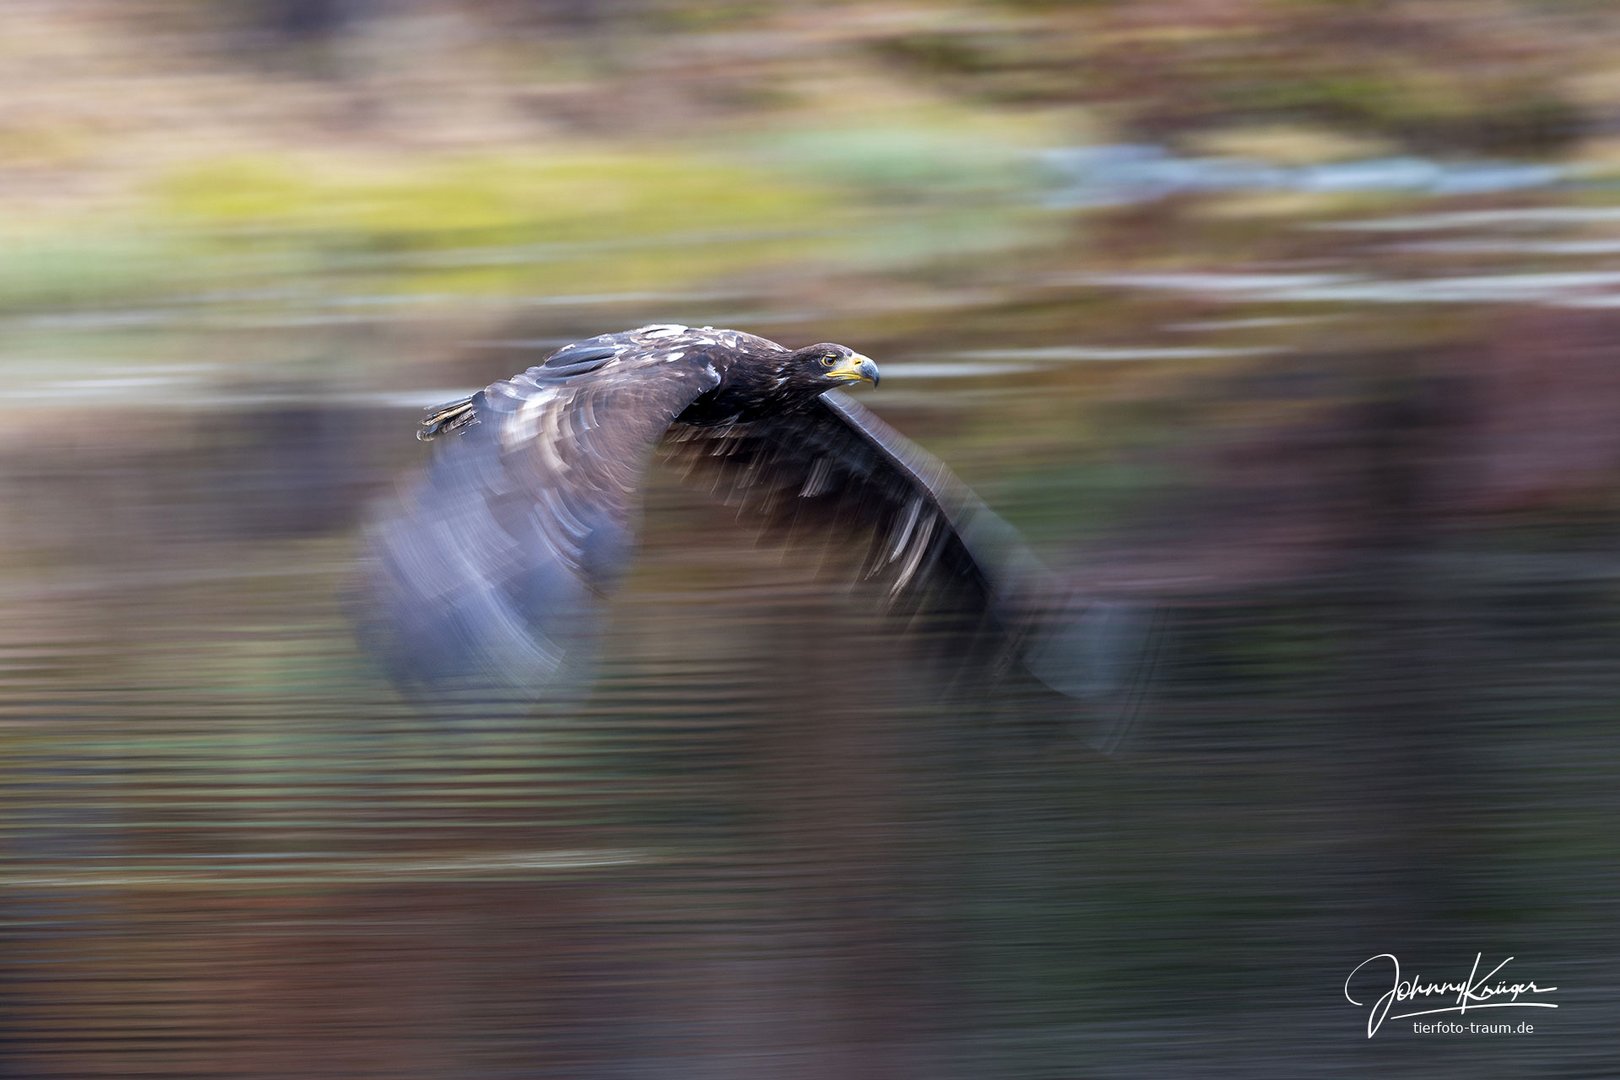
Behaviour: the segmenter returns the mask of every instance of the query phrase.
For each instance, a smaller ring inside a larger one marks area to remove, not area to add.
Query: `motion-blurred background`
[[[0,598],[0,1075],[22,1077],[735,1078],[1617,1074],[1620,926],[1616,897],[1620,550],[1620,17],[1608,0],[1151,0],[1048,3],[443,0],[13,0],[0,33]],[[738,326],[791,344],[843,340],[884,365],[874,409],[949,462],[1055,565],[1161,608],[1167,649],[1157,682],[1108,756],[1093,749],[1098,717],[1012,679],[941,680],[870,598],[754,537],[700,497],[660,481],[596,696],[586,707],[445,722],[404,705],[355,651],[339,600],[366,504],[427,453],[411,436],[420,408],[527,366],[566,340],[655,321]],[[1373,1041],[1341,987],[1356,963],[1385,951],[1434,980],[1462,978],[1477,951],[1561,992],[1528,1036],[1417,1036],[1392,1021]]]

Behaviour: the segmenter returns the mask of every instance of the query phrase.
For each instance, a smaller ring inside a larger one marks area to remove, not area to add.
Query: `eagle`
[[[932,456],[906,439],[843,390],[881,380],[875,361],[842,345],[825,342],[794,349],[740,330],[657,324],[571,343],[520,374],[428,411],[417,437],[435,442],[431,463],[369,524],[359,618],[362,638],[402,688],[541,698],[575,687],[601,644],[602,601],[614,590],[630,561],[646,471],[657,456],[763,524],[815,529],[850,551],[849,569],[901,607],[945,612],[1010,645],[1042,679],[1069,694],[1113,693],[1130,668],[1120,662],[1122,608],[1083,598],[1044,569],[1009,526]]]

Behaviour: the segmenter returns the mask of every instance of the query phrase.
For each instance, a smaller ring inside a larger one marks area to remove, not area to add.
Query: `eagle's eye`
[[[820,363],[825,367],[832,367],[838,362],[838,355],[833,353],[823,354],[820,358]]]

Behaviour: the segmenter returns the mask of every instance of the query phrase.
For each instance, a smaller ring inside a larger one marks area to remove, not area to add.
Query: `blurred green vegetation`
[[[285,160],[249,158],[199,162],[160,178],[154,186],[155,212],[182,227],[201,227],[228,241],[234,236],[273,238],[341,251],[427,251],[466,246],[587,243],[629,238],[652,240],[710,229],[751,230],[826,211],[827,199],[816,192],[725,163],[652,154],[565,152],[452,159],[374,175],[323,170],[317,162],[301,168]]]
[[[1035,179],[1025,157],[1011,149],[974,155],[960,138],[916,128],[908,132],[877,130],[844,141],[833,133],[792,135],[740,147],[674,152],[576,148],[435,156],[419,162],[364,162],[337,156],[240,155],[183,162],[147,180],[117,211],[61,212],[13,227],[13,240],[0,255],[0,308],[18,311],[148,302],[268,282],[344,274],[376,290],[510,297],[523,294],[677,288],[782,264],[882,264],[1004,245],[1019,234],[1020,202]],[[894,208],[923,192],[924,206]]]
[[[1476,5],[1278,2],[921,5],[900,9],[855,2],[829,5],[819,26],[777,6],[741,3],[435,3],[393,15],[331,0],[265,0],[251,5],[145,0],[33,12],[0,52],[18,61],[0,83],[30,107],[0,124],[0,163],[13,168],[0,264],[0,308],[136,301],[263,270],[302,275],[335,259],[437,256],[438,271],[409,270],[403,287],[491,293],[559,288],[630,289],[699,282],[798,259],[852,264],[925,254],[933,222],[864,244],[805,243],[806,234],[857,236],[903,208],[941,211],[945,232],[971,249],[1030,239],[1009,205],[1032,198],[1040,183],[1028,154],[1037,147],[1149,138],[1189,147],[1248,144],[1295,156],[1355,146],[1612,159],[1600,135],[1612,126],[1614,51],[1598,29],[1601,5],[1504,1],[1477,19]],[[535,259],[448,268],[456,249],[533,246]],[[208,260],[224,254],[271,261],[253,265]]]

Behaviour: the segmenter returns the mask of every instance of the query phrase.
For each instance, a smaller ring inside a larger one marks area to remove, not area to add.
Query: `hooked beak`
[[[877,365],[868,357],[858,354],[853,354],[825,373],[825,377],[836,381],[853,383],[863,381],[871,383],[876,388],[880,377]]]

